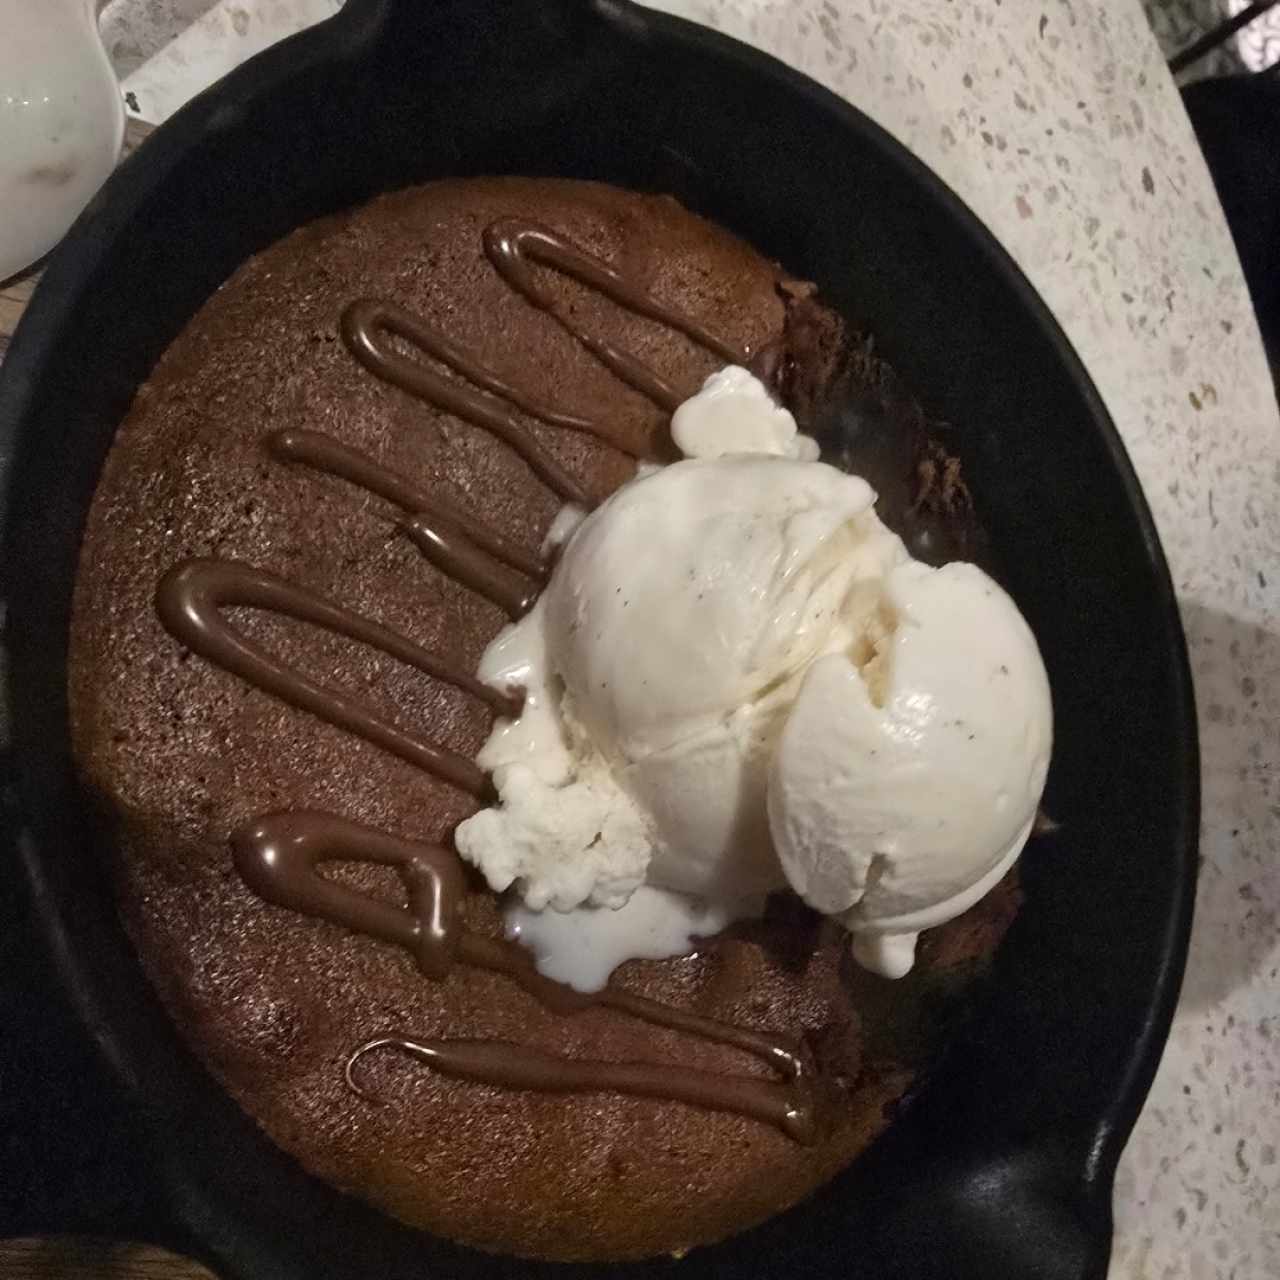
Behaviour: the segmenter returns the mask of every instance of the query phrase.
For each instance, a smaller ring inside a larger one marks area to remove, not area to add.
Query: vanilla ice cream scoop
[[[917,932],[960,915],[999,880],[1025,843],[1037,810],[1050,755],[1052,715],[1047,679],[1034,638],[1012,601],[987,575],[973,565],[957,563],[937,569],[909,561],[888,572],[880,609],[885,631],[861,663],[849,654],[828,654],[809,666],[772,757],[767,804],[775,849],[794,890],[817,910],[840,917],[855,936],[855,956],[872,969],[896,977],[910,968]]]
[[[504,807],[461,824],[457,845],[501,890],[516,882],[527,900],[568,909],[583,901],[613,907],[640,878],[660,887],[705,896],[756,896],[787,883],[770,841],[765,803],[769,761],[802,669],[820,652],[846,647],[863,624],[857,611],[871,608],[888,565],[906,559],[901,543],[873,514],[874,493],[864,481],[826,465],[777,457],[743,455],[677,462],[629,483],[585,519],[569,540],[536,610],[497,641],[481,670],[483,680],[527,689],[527,711],[516,724],[498,729],[479,759],[493,772]],[[604,857],[596,826],[635,832],[637,808],[648,833],[647,858],[637,861],[634,839],[625,844],[625,870],[600,885],[581,871]],[[555,807],[558,827],[573,826],[588,838],[583,848],[548,838],[548,811]]]
[[[1052,722],[1044,671],[1032,636],[1010,599],[988,576],[969,564],[934,570],[915,562],[875,514],[873,492],[863,480],[811,459],[812,446],[761,385],[741,368],[718,374],[676,413],[677,440],[700,456],[644,472],[583,519],[565,543],[548,587],[528,616],[503,633],[484,655],[480,678],[496,686],[527,690],[522,716],[498,724],[478,758],[492,772],[501,803],[463,822],[455,834],[460,855],[480,868],[496,891],[512,889],[538,919],[509,912],[509,926],[534,945],[541,969],[600,985],[600,940],[612,918],[620,935],[633,934],[635,956],[680,937],[687,942],[700,922],[723,921],[760,911],[765,894],[790,886],[818,910],[839,916],[855,936],[855,953],[870,968],[897,975],[910,967],[916,932],[957,915],[997,880],[1028,836],[1046,771]],[[610,957],[624,958],[631,943],[613,938]],[[595,951],[595,965],[565,958]],[[644,903],[624,910],[643,885]]]
[[[903,558],[900,541],[885,529],[873,512],[874,493],[864,481],[825,464],[751,455],[674,463],[623,487],[583,523],[567,545],[545,594],[548,653],[582,724],[598,747],[620,765],[644,759],[710,729],[724,726],[727,716],[754,704],[823,649],[846,620],[841,609],[858,579],[880,580],[887,562]]]

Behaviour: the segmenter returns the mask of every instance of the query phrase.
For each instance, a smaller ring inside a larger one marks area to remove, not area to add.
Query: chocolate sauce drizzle
[[[625,434],[606,422],[579,416],[542,404],[415,315],[388,301],[361,299],[350,304],[341,318],[341,334],[353,356],[378,377],[496,435],[522,456],[536,475],[564,500],[590,506],[586,493],[514,418],[506,404],[552,426],[589,434],[632,456],[640,456]],[[729,363],[743,363],[748,356],[694,319],[661,302],[607,264],[536,222],[505,218],[488,226],[483,235],[484,250],[502,277],[536,307],[550,314],[574,339],[622,380],[671,413],[685,397],[638,358],[583,328],[536,279],[532,263],[550,267],[602,293],[626,309],[675,329]],[[395,338],[462,375],[472,385],[450,378],[396,347]]]
[[[594,335],[575,322],[550,292],[539,285],[530,263],[552,267],[607,296],[630,311],[675,329],[732,365],[745,363],[747,354],[728,343],[694,319],[661,303],[599,258],[585,252],[542,224],[513,218],[496,221],[487,227],[482,237],[486,253],[503,278],[535,306],[551,315],[566,331],[621,379],[671,413],[686,398],[635,356]]]
[[[548,1092],[611,1091],[670,1100],[756,1118],[805,1143],[817,1141],[816,1087],[796,1048],[750,1029],[723,1023],[615,989],[584,996],[537,973],[531,954],[515,943],[474,934],[462,927],[459,910],[466,883],[457,855],[439,846],[407,842],[332,815],[299,811],[262,816],[233,833],[234,862],[251,890],[268,901],[407,948],[428,978],[443,980],[455,962],[503,973],[558,1014],[602,1006],[642,1021],[736,1048],[771,1066],[781,1081],[654,1065],[574,1060],[499,1041],[431,1040],[395,1033],[359,1046],[347,1061],[346,1079],[360,1093],[354,1070],[365,1054],[384,1049],[400,1049],[444,1073],[472,1081]],[[224,612],[235,606],[270,610],[368,644],[486,703],[498,716],[518,716],[522,697],[494,690],[395,632],[273,574],[231,561],[193,559],[174,567],[159,584],[156,609],[168,630],[192,650],[260,689],[353,733],[482,799],[489,796],[488,776],[470,759],[405,731],[337,688],[316,682],[274,656],[231,624]],[[377,377],[495,435],[524,459],[535,475],[564,500],[590,506],[582,486],[519,423],[512,409],[552,426],[587,433],[635,457],[638,451],[610,424],[543,404],[410,312],[388,301],[360,298],[341,315],[341,334],[353,357]],[[269,453],[363,487],[402,509],[399,525],[434,566],[518,618],[531,607],[548,573],[547,563],[439,496],[428,495],[366,455],[316,431],[285,431],[267,437]],[[640,315],[671,327],[728,362],[745,363],[746,354],[551,230],[533,222],[505,218],[484,231],[484,250],[503,279],[626,383],[670,412],[684,397],[633,355],[583,329],[537,278],[537,267],[555,269]],[[318,874],[320,863],[350,859],[395,867],[407,888],[408,908],[389,906]],[[444,366],[459,378],[440,372],[420,356]]]
[[[370,1097],[354,1078],[354,1068],[366,1053],[391,1047],[418,1058],[441,1073],[477,1083],[556,1093],[608,1091],[680,1102],[706,1109],[736,1113],[777,1127],[804,1146],[816,1142],[816,1126],[811,1103],[797,1099],[784,1085],[690,1068],[672,1068],[650,1064],[571,1059],[498,1040],[419,1040],[408,1037],[389,1036],[374,1039],[357,1048],[346,1066],[348,1086],[363,1097]]]
[[[156,608],[165,627],[192,651],[255,686],[338,727],[347,730],[481,798],[488,793],[487,776],[471,759],[415,736],[381,718],[344,691],[315,681],[281,661],[232,625],[222,611],[237,606],[264,609],[319,626],[375,648],[486,703],[501,716],[518,715],[521,698],[485,686],[467,672],[449,664],[390,629],[343,608],[317,594],[264,571],[233,561],[193,558],[167,572],[157,589]]]
[[[464,585],[493,601],[515,621],[531,608],[548,573],[545,563],[444,499],[419,493],[409,482],[366,455],[322,433],[309,431],[279,431],[267,437],[266,448],[279,459],[299,462],[338,477],[381,496],[409,513],[400,526],[434,566]],[[497,566],[497,561],[536,581],[537,587],[520,582]]]
[[[571,1014],[590,1007],[606,1007],[646,1022],[736,1048],[765,1062],[783,1078],[782,1082],[646,1063],[620,1063],[573,1059],[505,1042],[462,1039],[430,1040],[398,1034],[378,1037],[358,1047],[347,1060],[346,1077],[352,1088],[363,1093],[353,1074],[366,1054],[389,1047],[407,1052],[446,1074],[474,1082],[547,1092],[611,1091],[665,1099],[744,1115],[776,1126],[800,1143],[812,1143],[817,1136],[817,1107],[809,1073],[797,1049],[781,1039],[690,1013],[612,987],[591,995],[579,993],[537,973],[531,953],[518,944],[473,933],[462,925],[460,911],[466,885],[457,855],[444,847],[405,841],[331,814],[306,811],[269,814],[240,827],[230,838],[235,865],[250,888],[265,900],[406,948],[427,977],[441,981],[456,962],[504,974],[557,1013]],[[320,875],[320,864],[331,861],[360,861],[395,867],[406,887],[408,908],[393,907]]]
[[[350,304],[342,315],[340,329],[346,345],[357,360],[376,376],[462,419],[490,431],[520,455],[542,482],[565,501],[589,506],[589,497],[577,481],[524,429],[503,402],[507,400],[531,416],[554,425],[597,433],[593,424],[561,414],[533,400],[411,312],[391,302],[363,298]],[[394,336],[468,378],[474,386],[454,379],[399,351],[390,340]]]

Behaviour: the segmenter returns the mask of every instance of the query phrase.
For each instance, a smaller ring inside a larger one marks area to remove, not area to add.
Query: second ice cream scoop
[[[914,561],[895,566],[886,577],[881,605],[885,631],[862,663],[845,653],[825,655],[808,667],[769,768],[768,805],[775,850],[795,891],[815,909],[841,918],[854,935],[854,954],[867,966],[896,977],[911,967],[916,934],[960,914],[993,887],[1022,849],[1035,817],[1050,760],[1052,715],[1048,683],[1034,638],[1009,596],[983,571],[962,562],[934,569]]]

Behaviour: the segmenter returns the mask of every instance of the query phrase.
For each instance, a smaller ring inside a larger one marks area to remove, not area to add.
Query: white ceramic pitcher
[[[102,0],[0,0],[0,282],[25,268],[54,246],[98,189],[118,160],[124,132],[124,111],[120,91],[98,34],[97,17]]]

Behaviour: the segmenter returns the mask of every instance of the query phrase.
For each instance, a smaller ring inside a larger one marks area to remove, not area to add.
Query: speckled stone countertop
[[[773,53],[858,105],[938,171],[994,231],[1050,305],[1093,376],[1137,466],[1170,561],[1191,650],[1203,751],[1202,867],[1190,961],[1171,1041],[1117,1177],[1112,1280],[1271,1280],[1280,1276],[1280,602],[1280,417],[1262,347],[1226,224],[1183,108],[1138,4],[1061,0],[660,0],[658,7],[707,23]]]

